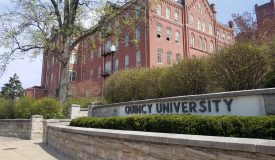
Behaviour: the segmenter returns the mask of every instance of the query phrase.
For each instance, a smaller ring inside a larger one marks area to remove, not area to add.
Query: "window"
[[[82,81],[85,81],[86,77],[86,72],[84,70],[82,73]]]
[[[86,54],[84,52],[82,55],[82,64],[86,64]]]
[[[190,15],[189,20],[189,25],[193,27],[194,27],[194,19],[192,15]]]
[[[178,43],[179,43],[180,34],[179,31],[176,31],[175,34],[175,42]]]
[[[190,35],[190,47],[195,47],[195,37],[193,33]]]
[[[116,59],[115,62],[115,66],[114,71],[118,71],[119,69],[119,59]]]
[[[177,63],[180,62],[181,58],[181,56],[178,52],[176,55],[176,61]]]
[[[206,25],[204,20],[203,19],[202,26],[202,31],[205,32],[205,29]]]
[[[142,52],[138,51],[136,53],[136,64],[138,67],[141,63],[141,53]]]
[[[221,31],[217,30],[217,38],[220,38],[220,32]]]
[[[209,23],[209,29],[208,27],[209,31],[209,34],[212,35],[213,35],[213,29],[212,24]]]
[[[111,61],[107,61],[105,64],[105,74],[111,74],[111,69],[112,71],[111,65]]]
[[[98,79],[102,78],[101,77],[101,67],[99,65],[98,70]]]
[[[198,42],[198,46],[201,51],[203,47],[202,46],[202,39],[203,38],[199,37]]]
[[[126,33],[124,37],[124,41],[126,47],[127,46],[129,45],[129,33]]]
[[[135,33],[136,39],[136,40],[140,40],[141,38],[141,31],[140,26],[137,26],[136,29]]]
[[[162,64],[162,56],[163,50],[162,49],[158,49],[158,53],[157,58],[158,64]]]
[[[54,66],[55,62],[55,58],[53,56],[52,61],[52,66]]]
[[[74,53],[73,52],[70,56],[70,61],[69,59],[70,64],[76,64],[77,62],[77,55]]]
[[[201,31],[202,27],[201,29],[201,20],[199,18],[197,24],[197,29]]]
[[[210,48],[209,49],[210,53],[213,53],[214,49],[214,45],[212,39],[210,42]]]
[[[231,41],[231,37],[232,36],[228,35],[228,43],[232,42]]]
[[[105,52],[110,52],[110,47],[111,49],[112,44],[111,40],[109,40],[105,42]]]
[[[169,9],[167,6],[166,11],[166,19],[170,19],[171,13],[170,7]]]
[[[76,81],[76,71],[73,70],[69,70],[69,80],[72,81]]]
[[[162,34],[162,26],[159,24],[157,24],[157,37],[160,38],[161,38]]]
[[[205,37],[203,40],[202,46],[202,50],[204,51],[208,50],[206,49],[207,47],[207,43]]]
[[[129,55],[126,55],[125,58],[125,69],[128,69],[129,67]]]
[[[166,40],[169,41],[171,40],[171,30],[172,29],[168,28],[166,30]]]
[[[225,32],[224,31],[222,35],[222,39],[225,43]]]
[[[174,18],[177,23],[179,20],[179,13],[180,12],[176,11],[175,12]]]
[[[93,80],[94,78],[94,72],[92,68],[90,71],[90,80]]]
[[[170,65],[171,65],[172,57],[172,53],[173,52],[169,51],[167,53],[167,64]]]
[[[199,13],[202,14],[203,14],[203,8],[201,4],[202,3],[199,3],[198,8]]]
[[[159,15],[161,15],[162,11],[162,6],[159,4],[157,4],[156,13]]]
[[[140,6],[136,6],[135,9],[136,17],[141,17],[142,13],[141,11],[141,7]]]
[[[94,53],[92,48],[91,50],[91,54],[90,52],[91,60],[92,61],[94,57]]]
[[[53,83],[54,79],[54,76],[52,72],[51,77],[51,82],[49,83]]]

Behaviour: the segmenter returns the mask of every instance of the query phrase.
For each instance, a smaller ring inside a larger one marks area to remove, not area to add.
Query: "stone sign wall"
[[[72,159],[83,160],[99,159],[118,160],[129,160],[134,159],[155,160],[159,159],[172,160],[196,160],[274,160],[275,141],[273,140],[250,139],[246,138],[219,137],[173,134],[157,133],[115,130],[101,129],[85,128],[65,126],[66,125],[49,124],[44,142],[55,149],[59,152],[64,154]]]
[[[41,138],[43,133],[43,116],[35,115],[30,119],[1,119],[0,122],[0,136],[11,137],[15,137],[25,139],[30,139]]]
[[[275,114],[275,89],[259,89],[257,90],[238,91],[232,92],[226,92],[210,94],[199,95],[185,96],[155,99],[127,102],[105,105],[100,105],[94,104],[89,106],[89,116],[105,117],[116,116],[126,116],[140,114],[190,114],[213,115],[229,115],[252,116],[257,116]]]

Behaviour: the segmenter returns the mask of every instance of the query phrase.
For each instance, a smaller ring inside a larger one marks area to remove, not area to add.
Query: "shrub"
[[[100,118],[89,117],[85,117],[79,118],[72,120],[70,125],[79,127],[111,129],[128,130],[140,131],[169,133],[186,134],[201,135],[218,136],[233,137],[254,138],[271,139],[275,139],[275,116],[249,117],[227,116],[207,116],[185,115],[142,115],[144,116],[122,117]]]
[[[52,98],[45,98],[36,101],[31,105],[32,115],[36,114],[37,115],[41,115],[45,118],[48,119],[53,118],[57,118],[62,117],[62,107],[60,103],[56,99]]]
[[[168,69],[165,76],[163,78],[163,82],[162,86],[164,86],[164,92],[166,97],[177,96],[195,94],[199,94],[206,93],[206,89],[208,85],[207,70],[206,63],[204,58],[193,58],[191,59],[186,59]]]
[[[0,98],[0,119],[8,119],[13,118],[13,106],[11,102],[10,104],[10,101],[4,98]]]
[[[270,88],[275,87],[275,70],[272,71],[268,73],[267,74],[264,78],[263,83],[264,88]]]
[[[162,97],[163,95],[160,83],[162,79],[164,73],[166,69],[156,68],[152,68],[154,69],[137,69],[127,70],[119,72],[117,72],[114,74],[107,80],[105,90],[105,95],[106,99],[110,102],[118,102],[136,100],[146,99],[153,98]]]
[[[236,44],[218,51],[210,57],[209,70],[210,76],[212,81],[214,82],[225,91],[243,90],[250,89],[254,89],[259,87],[262,81],[263,77],[267,70],[267,66],[268,62],[267,59],[266,48],[255,44],[247,43],[243,43],[239,44]]]
[[[14,112],[15,118],[22,118],[29,119],[32,115],[33,113],[34,115],[34,110],[33,112],[31,106],[34,102],[34,100],[32,98],[28,97],[22,97],[24,98],[20,98],[17,102],[16,100],[14,107]]]

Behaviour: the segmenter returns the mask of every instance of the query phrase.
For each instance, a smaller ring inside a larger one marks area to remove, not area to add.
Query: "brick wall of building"
[[[111,28],[121,27],[121,32],[119,44],[114,41],[114,37],[106,38],[103,43],[97,39],[97,35],[93,35],[86,40],[80,43],[76,51],[77,59],[77,64],[70,64],[69,70],[76,72],[74,78],[70,77],[73,81],[80,83],[86,81],[94,81],[100,86],[101,90],[100,94],[103,94],[103,87],[112,67],[112,61],[114,70],[122,70],[130,68],[143,67],[161,67],[170,65],[184,58],[206,56],[212,53],[215,49],[229,44],[233,42],[233,30],[226,26],[216,22],[216,13],[214,5],[210,5],[207,0],[187,0],[183,2],[177,2],[173,0],[160,0],[159,4],[152,5],[149,9],[141,14],[142,19],[139,23],[140,39],[136,44],[131,43],[136,37],[136,30],[130,30],[129,27],[122,26],[122,19],[126,14],[130,17],[136,16],[133,9],[124,11],[123,16],[115,18],[111,24]],[[46,86],[47,94],[53,95],[58,84],[60,75],[60,64],[50,56],[44,57],[43,64],[42,85]],[[113,57],[113,62],[111,55],[101,56],[106,53],[105,44],[109,39],[111,44],[117,45],[117,50]],[[129,33],[129,45],[125,44],[124,39],[126,33]],[[160,31],[161,35],[158,35],[158,26],[162,27]],[[129,65],[125,64],[128,56]],[[168,33],[170,29],[170,36],[167,36]],[[140,62],[137,60],[140,56]],[[91,40],[94,45],[91,45]]]

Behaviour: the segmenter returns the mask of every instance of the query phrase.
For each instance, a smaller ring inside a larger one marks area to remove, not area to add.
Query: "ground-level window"
[[[76,81],[76,78],[77,72],[73,70],[70,70],[69,73],[69,80],[72,81]]]
[[[162,58],[163,50],[162,49],[158,49],[157,54],[157,58],[158,64],[162,64]]]
[[[171,65],[172,61],[172,53],[173,52],[169,51],[167,53],[167,64],[170,65]]]
[[[138,51],[136,53],[136,64],[137,66],[141,64],[141,53],[142,52]]]
[[[129,67],[129,55],[126,55],[125,58],[125,69],[128,69]]]

